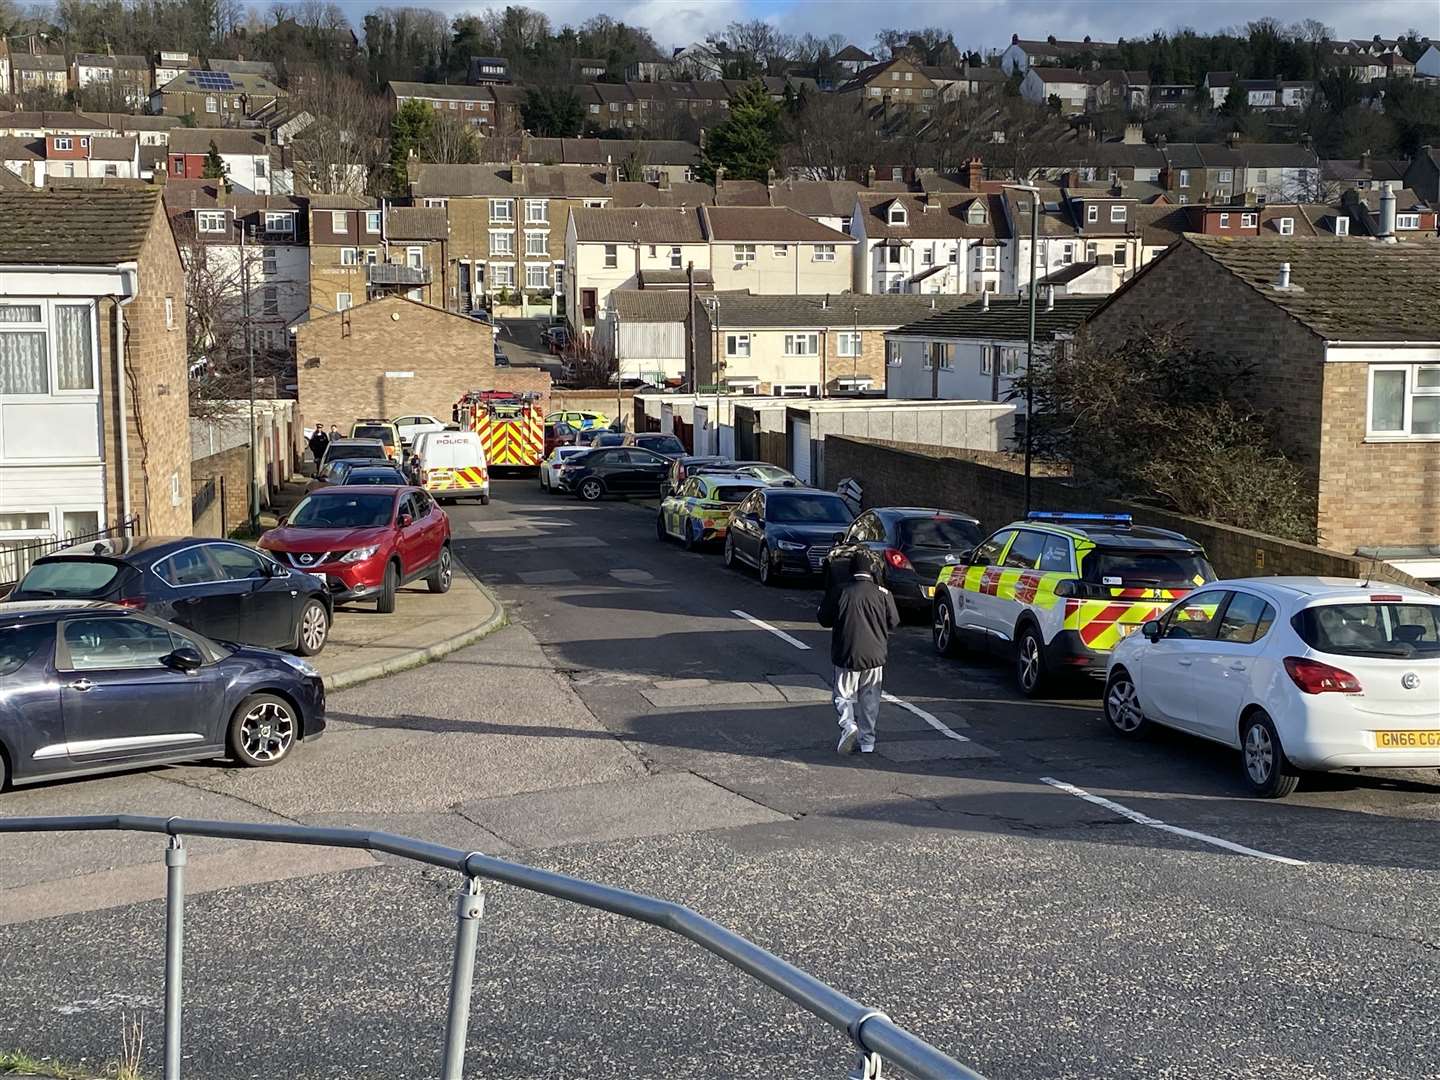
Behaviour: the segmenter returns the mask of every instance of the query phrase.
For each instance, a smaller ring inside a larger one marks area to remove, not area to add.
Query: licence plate
[[[1376,749],[1391,749],[1404,750],[1426,748],[1440,748],[1440,730],[1392,730],[1375,732]]]

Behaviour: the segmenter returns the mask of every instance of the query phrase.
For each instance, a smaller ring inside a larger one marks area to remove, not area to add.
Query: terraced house
[[[310,275],[309,318],[314,318],[349,309],[376,298],[397,293],[413,300],[441,308],[453,291],[448,271],[448,225],[445,207],[398,207],[371,199],[345,196],[315,196],[308,198]]]

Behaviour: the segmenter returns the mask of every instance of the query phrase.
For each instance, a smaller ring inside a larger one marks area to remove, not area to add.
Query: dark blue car
[[[321,677],[307,661],[272,650],[218,642],[165,620],[110,603],[80,601],[30,601],[0,607],[0,786],[227,755],[241,766],[266,767],[285,759],[299,740],[316,738],[325,728],[325,696]]]

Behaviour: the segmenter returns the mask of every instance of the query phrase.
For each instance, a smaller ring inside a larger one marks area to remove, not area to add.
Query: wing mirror
[[[992,561],[988,556],[981,554],[976,554],[972,553],[971,558],[970,565],[984,567],[992,565]]]
[[[174,650],[161,659],[161,663],[166,667],[179,672],[190,673],[195,671],[203,666],[204,660],[200,653],[195,648],[188,646],[183,646]]]
[[[969,563],[973,557],[974,553],[974,548],[966,548],[960,550],[957,554],[957,558],[960,563]]]
[[[1149,620],[1142,625],[1141,632],[1144,638],[1153,643],[1158,641],[1161,636],[1162,627],[1158,620]]]
[[[406,528],[412,525],[414,520],[411,514],[407,513],[402,513],[398,519],[398,527],[402,529]]]

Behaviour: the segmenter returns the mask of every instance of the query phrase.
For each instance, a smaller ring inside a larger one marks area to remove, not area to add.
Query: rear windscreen
[[[17,597],[87,597],[103,595],[123,572],[123,567],[106,561],[66,558],[34,564],[15,591]]]
[[[356,427],[353,433],[354,438],[369,438],[378,439],[387,445],[393,445],[393,434],[390,428],[386,426],[373,426],[364,425]]]
[[[982,538],[976,525],[957,519],[935,518],[923,518],[904,521],[901,527],[901,539],[903,547],[928,547],[952,549],[974,548]]]
[[[1312,648],[1325,653],[1361,656],[1370,655],[1403,657],[1440,655],[1440,605],[1419,603],[1360,603],[1316,606],[1304,609],[1293,618],[1292,624],[1298,635]]]
[[[383,446],[371,444],[332,443],[332,452],[327,455],[327,460],[334,460],[349,458],[360,460],[369,459],[382,459],[386,457]]]
[[[721,486],[716,488],[713,501],[732,504],[741,502],[754,490],[753,486]]]
[[[1084,557],[1083,578],[1092,583],[1108,585],[1167,587],[1193,587],[1214,579],[1215,575],[1207,560],[1201,555],[1180,551],[1135,551],[1096,549]]]

